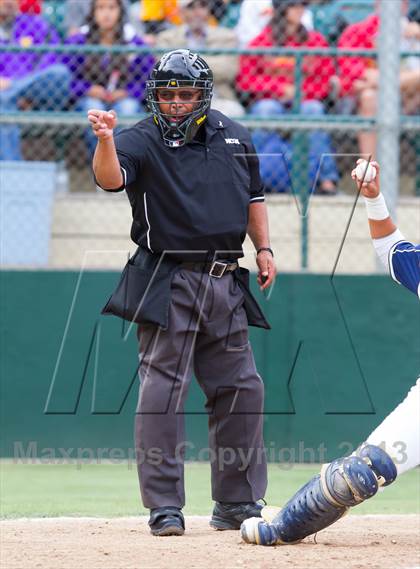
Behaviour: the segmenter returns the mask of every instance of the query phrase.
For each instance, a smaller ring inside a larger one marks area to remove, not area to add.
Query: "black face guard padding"
[[[162,102],[151,98],[148,101],[149,107],[151,108],[161,132],[166,145],[173,147],[181,146],[191,141],[194,137],[198,129],[204,121],[206,117],[206,111],[210,104],[210,99],[201,98],[197,101],[194,101],[194,110],[187,114],[183,113],[179,113],[183,120],[174,121],[177,117],[177,112],[173,113],[164,113],[159,109]],[[170,105],[174,101],[165,101],[162,103]]]

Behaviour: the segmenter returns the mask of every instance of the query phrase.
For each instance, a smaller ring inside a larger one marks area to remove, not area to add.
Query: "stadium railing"
[[[374,58],[378,55],[376,51],[355,49],[339,49],[333,47],[312,49],[302,48],[204,49],[199,52],[204,55],[270,55],[282,57],[293,57],[295,61],[295,92],[292,113],[262,118],[246,115],[236,119],[251,130],[259,128],[289,132],[293,145],[292,168],[290,173],[292,193],[300,202],[301,268],[306,269],[308,264],[309,214],[308,206],[311,194],[308,190],[308,133],[321,129],[329,132],[339,140],[362,130],[376,130],[378,126],[376,117],[365,118],[353,115],[340,115],[333,112],[320,116],[305,116],[300,113],[302,95],[303,67],[304,58],[309,55],[332,56],[336,62],[337,57],[347,55]],[[66,148],[66,140],[73,129],[79,129],[79,138],[87,125],[85,115],[70,109],[65,111],[27,111],[4,114],[0,115],[0,124],[18,124],[25,128],[27,132],[49,133],[54,139],[57,152],[54,159],[61,162],[69,158],[69,153]],[[59,45],[61,46],[31,46],[31,52],[40,53],[79,53],[90,54],[111,53],[116,54],[149,53],[158,56],[167,50],[157,48],[143,47],[116,47]],[[411,168],[412,177],[415,189],[413,193],[420,196],[420,164],[418,151],[420,123],[420,116],[400,115],[400,132],[396,132],[395,137],[401,135],[415,144],[415,169]],[[338,166],[341,172],[348,170],[358,153],[356,142],[352,139],[346,140],[343,149],[348,151],[336,154],[344,162]],[[119,123],[124,126],[140,119],[145,115],[120,117]],[[2,48],[5,52],[18,52],[22,50],[21,45],[9,45]],[[401,52],[401,57],[420,56],[420,52]]]

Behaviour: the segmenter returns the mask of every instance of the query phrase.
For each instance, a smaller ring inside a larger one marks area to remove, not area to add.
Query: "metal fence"
[[[389,26],[378,50],[337,47],[277,48],[270,47],[201,49],[200,53],[215,67],[215,106],[248,127],[260,158],[261,174],[266,187],[273,245],[277,252],[279,268],[284,271],[305,270],[320,272],[368,273],[376,270],[375,258],[371,252],[365,214],[350,177],[350,172],[357,157],[376,154],[375,136],[379,133],[378,156],[385,171],[384,191],[403,231],[413,240],[419,240],[420,214],[419,210],[420,180],[418,90],[398,89],[398,73],[406,69],[419,72],[420,52],[417,45],[393,47],[400,30],[389,30],[392,13],[383,9],[381,26]],[[20,44],[2,46],[4,60],[15,69],[22,67],[15,84],[25,84],[32,63],[39,71],[39,82],[31,81],[13,96],[5,97],[10,89],[0,91],[1,248],[2,266],[50,268],[119,268],[135,245],[129,241],[130,209],[125,195],[107,195],[95,189],[90,165],[93,146],[89,139],[85,111],[92,98],[88,85],[103,72],[102,65],[118,62],[119,74],[108,74],[105,90],[117,92],[122,82],[128,100],[136,99],[137,107],[120,104],[119,124],[123,127],[143,119],[145,109],[140,105],[144,96],[144,84],[153,61],[169,48],[137,45],[105,47],[73,44],[64,45],[31,45],[29,50]],[[378,70],[376,88],[366,89],[364,105],[342,85],[357,80],[354,68],[367,63],[369,69]],[[247,241],[245,264],[253,268],[252,247]],[[377,105],[379,112],[368,112]],[[122,100],[114,98],[115,107]]]

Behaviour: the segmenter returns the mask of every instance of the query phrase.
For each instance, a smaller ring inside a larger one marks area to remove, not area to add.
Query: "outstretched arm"
[[[105,189],[118,189],[122,187],[124,182],[115,146],[113,135],[113,131],[117,122],[116,112],[110,110],[110,112],[92,109],[88,111],[88,119],[94,133],[97,137],[98,141],[93,160],[93,168],[95,176],[100,186]]]
[[[356,181],[365,199],[371,235],[376,252],[382,262],[390,272],[392,279],[414,293],[420,295],[420,246],[407,241],[393,222],[389,214],[384,198],[380,192],[379,165],[375,162],[371,162],[377,172],[375,179],[369,183]],[[351,176],[356,180],[356,174],[354,169]]]
[[[389,213],[384,197],[380,192],[380,171],[379,164],[373,161],[371,164],[376,170],[376,177],[372,182],[358,181],[355,168],[352,172],[352,177],[361,193],[364,198],[367,211],[370,232],[376,252],[382,263],[388,268],[388,261],[389,253],[395,244],[404,240],[404,237],[392,220]],[[357,165],[362,161],[359,159]]]

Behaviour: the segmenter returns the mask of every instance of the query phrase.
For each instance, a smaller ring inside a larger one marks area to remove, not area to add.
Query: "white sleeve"
[[[373,244],[377,254],[380,260],[384,266],[388,269],[389,266],[388,263],[389,254],[393,247],[398,243],[405,240],[404,236],[398,228],[396,231],[389,235],[385,237],[378,239],[372,239]]]
[[[271,17],[272,4],[270,0],[243,0],[240,9],[240,14],[238,23],[236,27],[236,33],[240,47],[246,47],[250,41],[256,37],[268,23]]]

